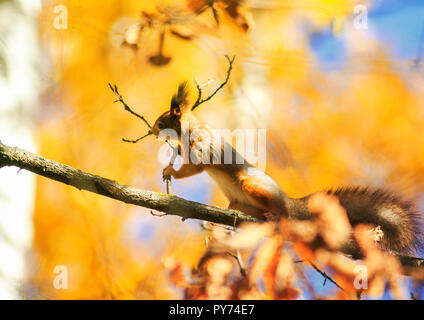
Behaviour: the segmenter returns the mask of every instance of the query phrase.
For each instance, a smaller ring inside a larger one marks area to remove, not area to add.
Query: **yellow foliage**
[[[38,131],[39,153],[71,166],[141,188],[164,192],[157,155],[161,143],[150,137],[135,145],[123,143],[120,138],[136,139],[147,132],[146,126],[113,102],[115,98],[107,86],[108,82],[117,84],[127,103],[151,122],[169,107],[170,98],[180,81],[197,79],[204,84],[209,78],[222,79],[226,64],[223,54],[237,55],[237,59],[229,85],[217,97],[197,110],[199,118],[218,127],[267,127],[268,135],[267,172],[292,196],[301,196],[314,191],[349,184],[385,185],[403,190],[413,197],[424,190],[423,89],[412,90],[409,82],[414,81],[414,88],[423,88],[423,77],[411,80],[391,64],[383,52],[378,52],[368,61],[349,60],[347,70],[333,74],[320,71],[303,31],[297,27],[297,18],[307,19],[319,30],[333,27],[336,37],[345,31],[343,27],[357,2],[342,0],[278,1],[275,8],[258,10],[248,7],[244,10],[253,16],[254,23],[248,31],[242,31],[232,17],[219,8],[220,26],[216,28],[211,11],[181,24],[196,36],[190,41],[166,34],[163,54],[172,59],[164,66],[153,65],[148,58],[157,53],[160,30],[149,28],[142,30],[137,51],[119,44],[129,26],[141,17],[141,12],[158,13],[158,4],[186,8],[186,1],[83,1],[48,1],[40,17],[40,37],[49,59],[51,87],[45,88]],[[164,260],[170,257],[194,269],[205,250],[205,233],[195,224],[168,217],[151,217],[148,211],[64,186],[43,178],[38,178],[34,217],[35,231],[33,269],[30,274],[30,283],[37,288],[40,297],[96,299],[158,299],[181,298],[181,292],[170,284]],[[252,81],[264,82],[269,98],[268,104],[249,100],[250,92],[242,91],[252,69],[260,75]],[[55,15],[53,8],[59,3],[68,7],[68,30],[57,30],[51,25]],[[69,290],[56,290],[53,286],[56,265],[67,266],[69,274]],[[216,188],[211,190],[209,200],[212,204],[225,206],[226,202]],[[139,234],[142,227],[152,229],[152,234],[144,238]],[[190,190],[198,184],[195,176],[185,186]],[[195,95],[195,88],[191,82],[191,95]],[[359,63],[362,70],[355,71]]]

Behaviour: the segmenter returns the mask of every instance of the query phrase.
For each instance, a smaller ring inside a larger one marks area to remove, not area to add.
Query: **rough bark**
[[[50,179],[55,180],[74,187],[80,190],[85,190],[127,203],[163,212],[169,215],[174,215],[182,217],[184,219],[195,219],[213,222],[231,226],[237,226],[244,222],[259,222],[259,219],[235,210],[231,210],[186,200],[174,195],[170,195],[162,193],[139,189],[122,184],[115,181],[82,171],[16,147],[9,147],[0,142],[0,167],[7,166],[15,166],[32,172]]]
[[[9,147],[0,142],[0,168],[6,166],[15,166],[32,172],[50,179],[55,180],[74,187],[80,190],[84,190],[108,197],[116,200],[162,212],[168,215],[172,215],[179,216],[183,219],[195,219],[217,223],[232,226],[238,226],[244,222],[262,222],[262,220],[235,210],[226,209],[214,206],[207,205],[183,199],[178,196],[134,188],[100,176],[88,173],[82,171],[16,147]],[[406,256],[392,252],[392,254],[398,257],[404,267],[413,268],[419,267],[419,269],[424,270],[424,259]],[[408,273],[414,271],[410,269]]]

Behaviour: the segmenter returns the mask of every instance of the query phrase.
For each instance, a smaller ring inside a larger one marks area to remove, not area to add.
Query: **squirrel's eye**
[[[163,129],[164,127],[165,126],[161,123],[159,123],[158,126],[159,129]]]

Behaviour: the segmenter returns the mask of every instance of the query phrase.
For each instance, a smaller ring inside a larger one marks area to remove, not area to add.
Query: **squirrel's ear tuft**
[[[178,116],[182,115],[181,114],[181,111],[184,107],[188,105],[188,93],[187,82],[184,82],[179,85],[177,93],[173,95],[171,102],[171,106],[170,108],[171,114]]]

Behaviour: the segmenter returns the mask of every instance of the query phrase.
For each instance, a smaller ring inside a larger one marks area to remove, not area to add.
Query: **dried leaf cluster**
[[[397,258],[379,249],[378,242],[382,230],[365,225],[360,225],[352,229],[343,208],[335,197],[325,194],[316,194],[308,201],[309,209],[316,215],[316,219],[309,221],[296,221],[283,219],[278,222],[268,222],[261,224],[243,224],[238,232],[218,225],[210,225],[208,246],[196,269],[185,270],[183,265],[169,256],[164,264],[169,271],[171,281],[177,288],[183,288],[185,299],[302,299],[304,290],[308,290],[314,299],[359,299],[364,297],[379,298],[385,293],[387,285],[392,296],[397,299],[407,299],[408,294],[400,284],[403,271]],[[325,296],[315,292],[305,271],[313,268],[326,284],[333,283],[331,293]],[[354,237],[364,255],[363,259],[355,261],[345,256],[338,251],[344,243]]]

